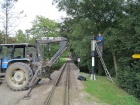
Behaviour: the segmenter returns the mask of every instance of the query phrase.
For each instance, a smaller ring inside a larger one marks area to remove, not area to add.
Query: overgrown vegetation
[[[98,98],[94,100],[100,103],[104,103],[112,105],[139,105],[140,103],[133,95],[129,95],[124,91],[114,84],[112,83],[108,80],[107,79],[106,77],[97,76],[96,79],[98,80],[94,81],[89,79],[89,77],[87,77],[87,81],[84,82],[85,86],[85,91],[92,95],[93,97]]]
[[[66,61],[68,59],[64,58],[59,58],[58,62],[57,60],[56,63],[53,65],[52,65],[51,69],[54,70],[59,70]]]
[[[73,56],[76,60],[79,56],[81,59],[80,66],[85,67],[89,70],[91,70],[91,46],[90,48],[91,42],[91,37],[97,35],[97,33],[102,32],[102,34],[104,38],[104,52],[103,57],[108,68],[112,75],[117,78],[120,87],[124,89],[129,93],[134,95],[135,96],[140,99],[140,61],[135,59],[132,59],[132,54],[140,52],[140,16],[139,12],[140,8],[140,1],[138,0],[54,0],[55,3],[56,1],[58,5],[58,9],[66,11],[69,17],[65,18],[64,23],[60,25],[61,29],[60,31],[62,36],[64,36],[70,39],[70,47]],[[104,71],[102,70],[98,71],[97,67],[98,72],[96,73],[100,74],[104,74],[100,72]]]

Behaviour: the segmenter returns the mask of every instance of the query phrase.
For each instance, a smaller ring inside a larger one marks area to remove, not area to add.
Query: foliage
[[[19,43],[24,43],[28,42],[29,38],[26,37],[26,36],[22,30],[18,30],[16,33],[16,42]]]
[[[42,37],[47,37],[52,36],[50,37],[58,36],[58,32],[59,28],[58,27],[58,23],[45,17],[41,16],[35,16],[37,17],[33,20],[32,24],[32,28],[31,29],[27,29],[24,34],[25,34],[26,37],[28,41],[29,42],[33,44],[35,43],[35,39]]]
[[[117,76],[121,87],[123,88],[129,93],[134,95],[140,99],[140,90],[139,84],[140,80],[139,76],[140,70],[139,71],[140,64],[139,60],[131,58],[132,54],[137,53],[139,53],[140,51],[139,39],[140,35],[139,31],[140,31],[138,27],[140,26],[139,22],[138,22],[140,19],[138,13],[139,8],[140,10],[140,3],[138,2],[132,2],[131,4],[130,2],[126,8],[126,12],[129,17],[127,18],[129,19],[124,19],[124,22],[121,24],[122,32],[125,35],[122,38],[122,44],[120,45],[120,49],[122,49],[122,51],[117,52],[121,54],[121,56],[118,60],[120,67],[120,69]]]
[[[50,37],[57,36],[58,36],[58,32],[59,28],[58,27],[58,23],[45,17],[41,16],[35,16],[37,17],[33,20],[32,24],[32,28],[30,29],[25,30],[25,32],[21,31],[23,30],[18,30],[16,33],[16,37],[17,41],[22,41],[22,40],[26,42],[34,43],[34,40],[37,38],[43,37],[47,37],[52,36]]]
[[[80,65],[82,66],[86,66],[87,68],[91,70],[90,39],[93,35],[96,36],[98,32],[102,32],[102,34],[104,38],[104,55],[103,57],[107,63],[107,66],[110,71],[111,69],[112,75],[116,74],[121,87],[128,91],[129,93],[134,95],[139,98],[140,98],[139,93],[140,89],[139,84],[140,79],[139,76],[140,71],[138,70],[139,66],[139,61],[131,58],[132,54],[140,52],[140,18],[139,14],[140,6],[140,1],[138,0],[84,0],[53,0],[58,4],[58,8],[67,12],[68,16],[60,26],[61,31],[61,35],[65,36],[65,37],[69,38],[70,42],[70,47],[73,56],[76,60],[79,56],[81,59]]]
[[[58,6],[60,9],[61,10],[65,10],[70,17],[71,18],[66,18],[64,22],[61,26],[61,31],[60,31],[62,35],[67,36],[70,40],[70,46],[73,51],[74,56],[82,58],[81,59],[81,65],[84,66],[86,65],[89,68],[87,69],[91,69],[91,63],[90,51],[91,51],[90,46],[90,40],[93,35],[96,36],[98,32],[102,32],[104,34],[106,47],[107,45],[109,47],[110,51],[115,51],[118,49],[118,45],[116,45],[116,41],[117,43],[119,40],[119,38],[120,32],[116,32],[119,30],[118,24],[121,23],[118,21],[121,16],[123,16],[122,12],[120,9],[122,8],[121,5],[123,2],[123,0],[115,0],[111,1],[105,0],[97,0],[99,1],[93,0],[81,0],[83,1],[76,0],[71,1],[65,0],[66,1],[60,0],[55,0],[53,1],[58,2]],[[108,44],[113,42],[114,44],[109,45],[111,44]],[[109,36],[109,39],[106,37]],[[116,39],[114,38],[119,37]]]
[[[100,103],[107,103],[113,105],[138,105],[140,104],[137,99],[133,96],[132,95],[128,95],[126,92],[119,88],[114,84],[113,84],[109,81],[108,81],[106,77],[103,77],[97,76],[97,80],[96,81],[90,80],[87,76],[87,81],[84,82],[85,86],[85,91],[87,92],[98,99],[99,101],[100,99]]]
[[[58,32],[58,24],[54,21],[49,19],[42,16],[36,16],[36,18],[32,23],[33,25],[31,29],[30,28],[30,32],[33,36],[34,37],[38,37],[53,36],[57,36]]]
[[[60,59],[53,65],[52,65],[51,69],[54,70],[59,70],[66,61],[67,59],[60,57],[62,58],[58,58]]]
[[[133,95],[134,95],[140,99],[140,72],[139,74],[140,70],[139,69],[140,65],[140,61],[131,61],[129,60],[124,62],[124,60],[122,60],[123,65],[127,63],[128,63],[127,66],[123,66],[121,67],[121,71],[119,71],[117,77],[119,78],[117,78],[120,85],[120,87],[121,87],[127,91],[129,93]],[[128,62],[129,61],[131,62]]]

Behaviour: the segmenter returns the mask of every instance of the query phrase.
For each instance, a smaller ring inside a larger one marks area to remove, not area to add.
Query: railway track
[[[70,71],[70,63],[68,60],[61,68],[57,78],[48,96],[47,97],[46,101],[45,101],[44,105],[53,105],[55,104],[58,105],[56,104],[61,105],[69,105],[69,87]]]

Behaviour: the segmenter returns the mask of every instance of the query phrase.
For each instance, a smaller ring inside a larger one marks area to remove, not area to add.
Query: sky
[[[31,28],[32,24],[30,23],[35,19],[36,15],[38,15],[45,16],[45,17],[50,19],[53,20],[60,21],[60,19],[62,16],[66,16],[66,13],[64,12],[59,12],[57,8],[55,7],[57,6],[52,5],[52,1],[54,0],[18,0],[18,3],[16,5],[16,9],[21,10],[23,10],[26,15],[26,17],[22,19],[22,21],[17,28],[17,29],[19,28],[20,30],[20,28],[24,30],[30,28]]]
[[[64,17],[66,17],[66,13],[64,12],[59,12],[57,8],[55,7],[57,6],[52,5],[52,1],[54,0],[18,0],[18,1],[15,6],[15,11],[17,11],[18,12],[23,10],[24,12],[25,15],[26,13],[26,17],[22,18],[20,23],[19,24],[16,28],[15,30],[22,29],[24,31],[26,29],[30,29],[32,25],[31,22],[35,19],[36,15],[40,15],[50,19],[53,20],[58,21],[62,20],[59,18]]]

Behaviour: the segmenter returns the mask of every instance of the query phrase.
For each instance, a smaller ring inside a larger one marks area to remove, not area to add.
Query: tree
[[[32,28],[25,31],[27,32],[25,34],[27,38],[26,41],[27,39],[30,43],[34,44],[35,43],[35,39],[42,37],[52,37],[59,36],[58,34],[59,32],[58,23],[45,17],[41,16],[36,16],[35,20],[33,20],[32,24]],[[59,48],[58,44],[57,44],[53,46],[52,43],[50,46],[49,44],[47,45],[42,46],[40,50],[43,51],[45,48],[45,52],[41,52],[45,59],[47,58],[47,59],[54,55],[54,54],[58,49]],[[51,54],[50,52],[51,50]]]
[[[124,14],[123,13],[123,6],[124,0],[101,0],[75,0],[71,1],[65,0],[53,0],[58,3],[58,8],[61,10],[65,10],[67,13],[69,17],[70,15],[69,19],[65,19],[70,21],[72,21],[68,23],[70,24],[68,27],[66,33],[70,30],[71,33],[67,33],[69,34],[69,38],[72,39],[74,36],[75,40],[77,40],[81,42],[84,40],[85,43],[81,43],[85,45],[89,44],[90,46],[90,39],[94,34],[95,36],[98,32],[102,32],[105,39],[107,39],[106,43],[108,47],[112,53],[113,61],[114,61],[115,71],[117,71],[117,64],[116,57],[117,59],[115,52],[117,49],[116,43],[119,39],[114,40],[116,39],[114,38],[120,35],[120,33],[116,31],[119,30],[118,24],[119,25],[121,21],[120,20]],[[89,61],[90,55],[88,54],[89,56],[86,58],[88,59],[86,63],[84,59],[85,64],[82,65],[85,65],[87,64],[90,65]],[[84,52],[89,51],[90,54],[90,47],[87,48],[82,50],[82,52]],[[109,45],[110,41],[115,43],[114,46]],[[66,24],[69,22],[65,21],[63,27],[65,27],[64,25],[68,25]],[[83,58],[85,58],[83,53],[83,55],[80,56]],[[109,30],[113,31],[108,35],[109,32],[110,33]],[[109,36],[109,37],[111,39],[105,38]],[[78,51],[77,54],[80,54]],[[114,29],[114,31],[111,30]],[[77,46],[78,47],[79,43]],[[77,49],[79,48],[74,48]]]
[[[17,43],[25,43],[29,40],[28,39],[25,34],[24,34],[22,30],[18,30],[16,33],[16,37],[15,38]]]
[[[140,99],[140,84],[139,86],[140,80],[140,74],[139,66],[140,68],[140,63],[139,59],[132,59],[132,55],[140,52],[140,42],[139,44],[140,36],[140,26],[139,21],[140,23],[140,17],[138,13],[139,13],[140,6],[140,2],[139,1],[135,1],[131,0],[132,1],[129,1],[125,7],[125,13],[128,17],[127,16],[127,20],[124,16],[123,21],[120,25],[121,31],[123,36],[122,37],[122,42],[120,44],[120,49],[118,53],[122,56],[120,57],[119,57],[118,61],[120,69],[118,72],[118,73],[117,77],[121,87],[127,91],[127,92],[136,96],[136,97]]]
[[[19,19],[21,15],[22,13],[23,15],[23,11],[22,11],[19,13],[15,13],[14,11],[15,5],[17,1],[18,0],[2,0],[4,1],[0,3],[1,5],[1,14],[0,21],[3,25],[3,29],[5,34],[4,41],[4,43],[8,43],[8,38],[9,36],[12,32],[19,22],[16,21],[21,21]]]
[[[41,37],[42,35],[42,37],[45,36],[43,37],[48,36],[57,36],[58,32],[58,23],[54,22],[56,21],[50,20],[49,19],[42,16],[37,16],[36,18],[32,23],[33,25],[31,29],[30,30],[30,34],[33,35],[33,38]]]

